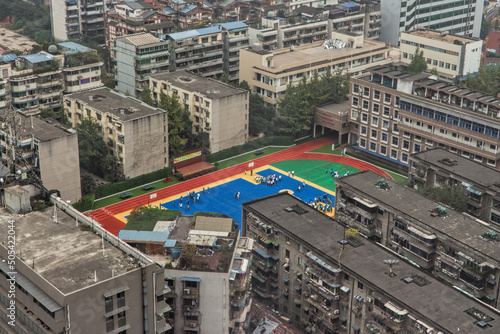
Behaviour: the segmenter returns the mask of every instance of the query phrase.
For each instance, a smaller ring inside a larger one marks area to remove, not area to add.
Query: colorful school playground
[[[390,177],[386,172],[375,166],[357,159],[330,154],[309,152],[322,146],[334,144],[332,138],[321,138],[316,140],[299,145],[237,165],[192,179],[96,210],[87,214],[115,236],[125,226],[129,212],[137,206],[146,205],[168,209],[180,210],[185,215],[191,215],[199,211],[221,213],[233,218],[241,226],[241,203],[284,191],[288,191],[308,204],[320,198],[325,208],[327,204],[334,207],[335,195],[335,183],[331,171],[337,171],[340,176],[344,176],[347,171],[351,174],[364,170],[371,170],[383,176]],[[276,181],[273,186],[257,180],[262,177],[266,178],[271,175],[276,175],[277,180],[281,174],[281,181]],[[188,193],[194,193],[196,198],[199,193],[199,201],[194,201],[191,197],[188,211]],[[334,210],[322,210],[326,215],[333,216]],[[235,197],[239,191],[239,200]],[[179,206],[182,198],[182,210]]]

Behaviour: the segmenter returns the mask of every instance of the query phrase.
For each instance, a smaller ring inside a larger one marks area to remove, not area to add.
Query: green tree
[[[220,81],[224,82],[225,84],[229,84],[229,76],[227,72],[223,72],[221,76]]]
[[[406,70],[409,73],[416,74],[424,72],[427,70],[427,63],[423,55],[423,50],[421,50],[417,47],[412,59]]]
[[[80,166],[90,172],[105,178],[110,173],[116,172],[116,167],[113,163],[113,159],[108,158],[109,155],[108,150],[108,146],[103,139],[99,124],[96,121],[89,117],[83,118],[81,123],[76,126],[76,130],[78,134],[79,154]]]
[[[185,136],[187,132],[191,133],[191,129],[182,121],[186,120],[185,111],[180,104],[178,96],[174,94],[172,95],[168,95],[161,91],[160,95],[159,108],[166,110],[168,115],[169,146],[169,151],[170,157],[183,151],[184,147],[188,141],[188,137]]]
[[[488,94],[496,96],[500,91],[500,69],[497,67],[488,67],[486,68],[480,68],[478,73],[475,73],[474,76],[468,74],[465,82],[465,86],[470,89],[482,92]]]
[[[145,103],[149,105],[153,105],[153,101],[154,102],[152,97],[151,90],[146,86],[141,92],[139,98]]]
[[[487,38],[492,25],[491,19],[488,20],[484,19],[482,21],[480,32],[480,39],[484,39],[483,40]]]
[[[271,126],[271,123],[274,117],[276,112],[274,107],[270,105],[266,105],[260,95],[254,93],[250,95],[249,102],[249,133],[252,134],[267,133]]]
[[[329,67],[322,77],[315,71],[309,83],[304,75],[303,79],[295,86],[289,85],[282,100],[278,102],[278,115],[275,119],[275,128],[278,128],[283,134],[290,135],[297,137],[309,133],[312,128],[314,113],[317,106],[329,103],[339,103],[347,98],[349,90],[349,73],[339,71],[334,74],[331,73],[331,69]]]
[[[239,85],[240,88],[250,91],[250,87],[247,81],[245,80],[244,80],[240,82]]]
[[[438,202],[443,203],[449,206],[458,211],[462,212],[467,209],[467,191],[462,185],[458,184],[453,186],[444,185],[446,186],[428,187],[420,187],[419,191],[422,195],[431,199]]]
[[[81,176],[81,184],[82,196],[84,196],[92,194],[96,191],[97,185],[94,178],[91,174],[87,173],[82,173]]]

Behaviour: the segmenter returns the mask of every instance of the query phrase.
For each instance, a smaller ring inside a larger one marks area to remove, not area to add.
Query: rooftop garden
[[[66,56],[66,63],[69,67],[73,67],[85,65],[90,64],[97,63],[101,61],[101,59],[100,55],[96,52],[80,52]]]

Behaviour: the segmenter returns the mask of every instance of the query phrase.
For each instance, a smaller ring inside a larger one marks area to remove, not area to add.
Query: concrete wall
[[[399,29],[401,10],[401,1],[393,0],[381,0],[381,13],[382,17],[380,31],[381,32],[380,37],[381,41],[393,46],[397,46],[399,42],[399,38],[400,28]]]
[[[127,93],[134,97],[135,97],[135,62],[134,58],[136,50],[135,46],[124,42],[119,39],[115,40],[116,45],[114,49],[116,62],[116,76],[117,84],[115,89],[122,93]]]
[[[50,9],[51,13],[50,14],[52,35],[55,41],[65,41],[69,38],[67,37],[66,20],[66,5],[64,0],[50,0]]]
[[[66,136],[47,141],[39,142],[40,172],[42,181],[46,189],[58,189],[61,193],[61,197],[65,200],[69,200],[76,203],[81,197],[80,172],[79,161],[78,138],[76,132]]]
[[[227,97],[221,99],[213,100],[213,110],[215,111],[212,117],[212,130],[210,133],[210,146],[212,153],[238,145],[241,145],[247,142],[248,134],[248,99],[249,93],[245,92],[240,94]]]
[[[125,138],[123,163],[124,173],[126,177],[133,177],[155,171],[168,166],[168,122],[166,112],[136,119],[123,123],[124,133]]]
[[[464,67],[463,74],[473,73],[478,71],[480,67],[481,59],[482,45],[482,41],[475,41],[477,42],[470,43],[465,45],[464,63]]]

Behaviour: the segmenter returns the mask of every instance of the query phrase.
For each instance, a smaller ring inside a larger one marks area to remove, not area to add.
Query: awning
[[[160,328],[157,328],[156,333],[161,334],[166,332],[172,328],[168,323],[166,325]]]
[[[404,309],[403,310],[399,309],[399,308],[390,302],[388,302],[384,304],[385,307],[390,310],[396,314],[400,315],[404,315],[408,314],[408,311]]]
[[[466,187],[471,187],[471,185],[469,183],[463,182],[461,184]]]
[[[436,235],[432,234],[428,234],[417,229],[411,226],[408,226],[408,230],[418,235],[419,236],[423,237],[423,238],[432,240],[437,238]]]
[[[272,256],[266,253],[262,250],[259,248],[254,249],[254,251],[259,255],[264,258],[266,258],[266,259],[271,257]]]
[[[161,315],[168,312],[172,310],[172,309],[169,305],[165,305],[167,306],[159,309],[158,309],[156,313],[160,315]]]
[[[377,206],[377,204],[371,203],[362,199],[361,199],[358,197],[354,196],[353,199],[358,202],[370,208],[378,207]]]
[[[344,323],[348,320],[347,319],[341,316],[340,318],[339,316],[339,320],[342,322],[340,323]]]
[[[200,282],[200,278],[196,277],[181,277],[181,281],[199,282]]]
[[[289,278],[283,276],[282,278],[284,282],[289,282]]]
[[[359,295],[355,295],[354,298],[359,301],[362,302],[364,299]]]
[[[294,303],[298,305],[301,305],[301,301],[300,300],[296,298],[295,300],[294,298]]]
[[[346,293],[349,293],[350,291],[350,289],[344,286],[343,285],[340,289]]]
[[[476,190],[471,187],[467,187],[466,190],[478,196],[482,196],[482,192]]]
[[[275,260],[273,261],[278,261],[279,259],[279,257],[273,255],[272,257],[271,255],[271,259]]]

